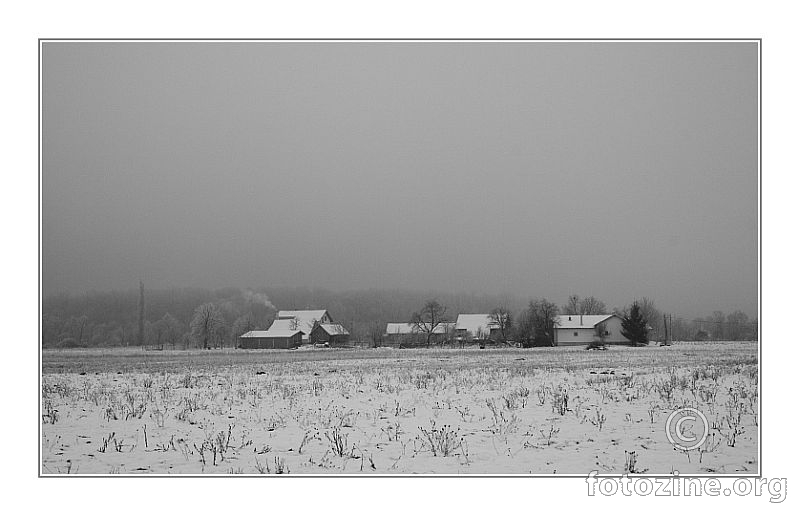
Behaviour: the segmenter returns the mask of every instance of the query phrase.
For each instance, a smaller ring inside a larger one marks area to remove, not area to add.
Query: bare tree
[[[711,324],[711,329],[710,333],[713,340],[724,340],[725,336],[724,328],[726,319],[724,313],[720,311],[714,311],[712,315],[708,319]]]
[[[727,315],[727,327],[726,338],[730,340],[741,340],[743,336],[749,332],[749,318],[744,312],[737,310]]]
[[[154,347],[160,349],[158,350],[163,350],[163,340],[166,334],[167,330],[165,322],[164,322],[163,318],[153,323],[147,322],[146,326],[149,334],[153,342],[152,343]]]
[[[593,342],[588,345],[586,349],[599,349],[603,350],[607,349],[606,338],[607,326],[605,322],[601,322],[595,326],[595,334],[593,338]]]
[[[661,312],[656,308],[653,300],[644,296],[642,299],[636,302],[639,308],[639,312],[646,323],[656,334],[660,333],[662,329]]]
[[[578,314],[587,315],[600,315],[606,313],[606,308],[605,303],[601,301],[593,296],[589,296],[581,300]]]
[[[575,294],[570,295],[566,304],[562,308],[563,313],[568,314],[581,314],[581,300],[579,296]]]
[[[238,339],[244,334],[255,329],[256,329],[256,324],[251,314],[247,314],[243,315],[236,319],[231,326],[231,333],[230,337],[233,343],[237,343]]]
[[[590,296],[582,299],[577,295],[574,294],[569,296],[567,303],[562,308],[562,312],[566,314],[583,315],[597,315],[607,313],[605,303],[593,296]]]
[[[122,346],[127,346],[127,338],[126,331],[124,323],[119,326],[118,330],[119,340],[119,345]]]
[[[688,322],[682,318],[678,317],[672,321],[672,325],[670,333],[671,338],[676,341],[685,341],[692,340],[693,336],[697,331],[693,331]]]
[[[413,313],[411,319],[411,324],[421,332],[426,335],[426,345],[430,346],[430,342],[435,330],[440,323],[445,322],[446,307],[442,306],[437,300],[433,299],[426,302],[421,311]]]
[[[382,346],[383,342],[384,326],[380,323],[373,323],[369,328],[369,337],[373,347],[376,348]]]
[[[212,342],[216,348],[217,347],[224,348],[224,345],[230,334],[230,329],[227,325],[223,316],[222,323],[216,327],[212,334]]]
[[[183,332],[183,326],[176,318],[169,313],[165,313],[160,321],[163,327],[165,341],[170,343],[175,350],[175,345],[179,340]]]
[[[82,343],[85,330],[89,321],[88,317],[85,315],[81,315],[83,316],[78,317],[73,320],[72,325],[74,329],[74,338],[80,346]]]
[[[512,319],[510,311],[505,307],[497,307],[491,311],[489,315],[492,323],[494,325],[499,329],[501,340],[503,343],[507,342],[511,326],[512,328]]]
[[[221,310],[214,303],[205,303],[196,309],[190,326],[192,334],[197,341],[203,343],[203,349],[209,349],[209,342],[213,342],[221,328],[224,326],[224,319]]]
[[[528,309],[524,310],[517,320],[516,329],[516,339],[522,343],[523,347],[531,347],[536,335],[533,315],[529,305]]]
[[[554,335],[556,323],[556,318],[558,314],[558,306],[543,298],[542,299],[530,302],[528,310],[533,323],[535,334],[535,344],[539,345],[554,346]]]

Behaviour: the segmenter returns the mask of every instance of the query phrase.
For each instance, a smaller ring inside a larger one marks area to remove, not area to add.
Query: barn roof
[[[297,322],[296,327],[308,335],[313,329],[315,322],[319,322],[331,319],[326,310],[282,310],[278,312],[275,322],[282,321],[289,321],[296,320]]]
[[[593,315],[567,314],[556,316],[556,328],[575,329],[590,329],[616,315],[612,314]]]
[[[303,333],[299,330],[280,329],[274,329],[271,327],[267,330],[258,330],[250,331],[240,336],[240,338],[281,338],[292,337],[299,333]]]
[[[282,310],[278,311],[277,318],[281,319],[294,318],[305,320],[315,319],[318,320],[322,320],[327,313],[327,310]]]
[[[425,333],[417,325],[410,323],[387,323],[386,334],[390,335],[397,334],[412,334]],[[446,322],[440,323],[434,328],[433,334],[444,334],[453,327],[453,323]]]
[[[278,330],[285,331],[294,330],[303,331],[298,320],[294,319],[275,319],[271,325],[269,329],[272,330]]]
[[[459,314],[456,323],[456,330],[464,330],[469,332],[473,335],[477,335],[480,330],[486,332],[499,327],[491,318],[490,314]]]
[[[349,333],[342,325],[333,323],[335,324],[321,324],[320,326],[327,334],[331,336],[342,335],[349,335]]]

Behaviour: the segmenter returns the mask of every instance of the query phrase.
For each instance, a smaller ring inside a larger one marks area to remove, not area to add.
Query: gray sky
[[[44,293],[135,288],[140,277],[151,287],[297,285],[335,289],[385,288],[432,289],[543,296],[562,304],[570,293],[598,296],[614,307],[646,294],[661,308],[683,316],[741,309],[753,316],[757,313],[757,83],[756,43],[451,43],[249,43],[45,43],[42,50],[42,269]]]

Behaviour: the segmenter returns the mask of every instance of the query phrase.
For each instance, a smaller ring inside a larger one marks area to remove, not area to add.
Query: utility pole
[[[138,345],[144,350],[144,313],[145,309],[144,304],[144,288],[143,283],[140,279],[139,284],[140,289],[139,304],[138,327]]]

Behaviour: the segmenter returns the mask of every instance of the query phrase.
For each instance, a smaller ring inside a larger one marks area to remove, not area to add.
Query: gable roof
[[[569,329],[590,329],[603,322],[613,317],[619,317],[614,314],[592,315],[568,314],[556,316],[556,328]]]
[[[258,330],[250,331],[240,336],[240,338],[279,338],[292,337],[299,333],[303,333],[299,330],[293,330],[278,328],[274,329],[271,327],[267,330]]]
[[[331,336],[342,335],[349,335],[349,332],[340,324],[332,323],[330,324],[320,324],[320,326],[327,334]]]
[[[329,321],[331,319],[326,310],[280,310],[277,315],[274,324],[279,321],[288,321],[282,324],[291,324],[292,319],[296,321],[296,327],[308,335],[313,329],[315,322]]]
[[[500,327],[491,318],[490,314],[459,314],[456,323],[456,330],[460,330],[467,331],[474,336],[476,336],[482,331],[487,333]]]

